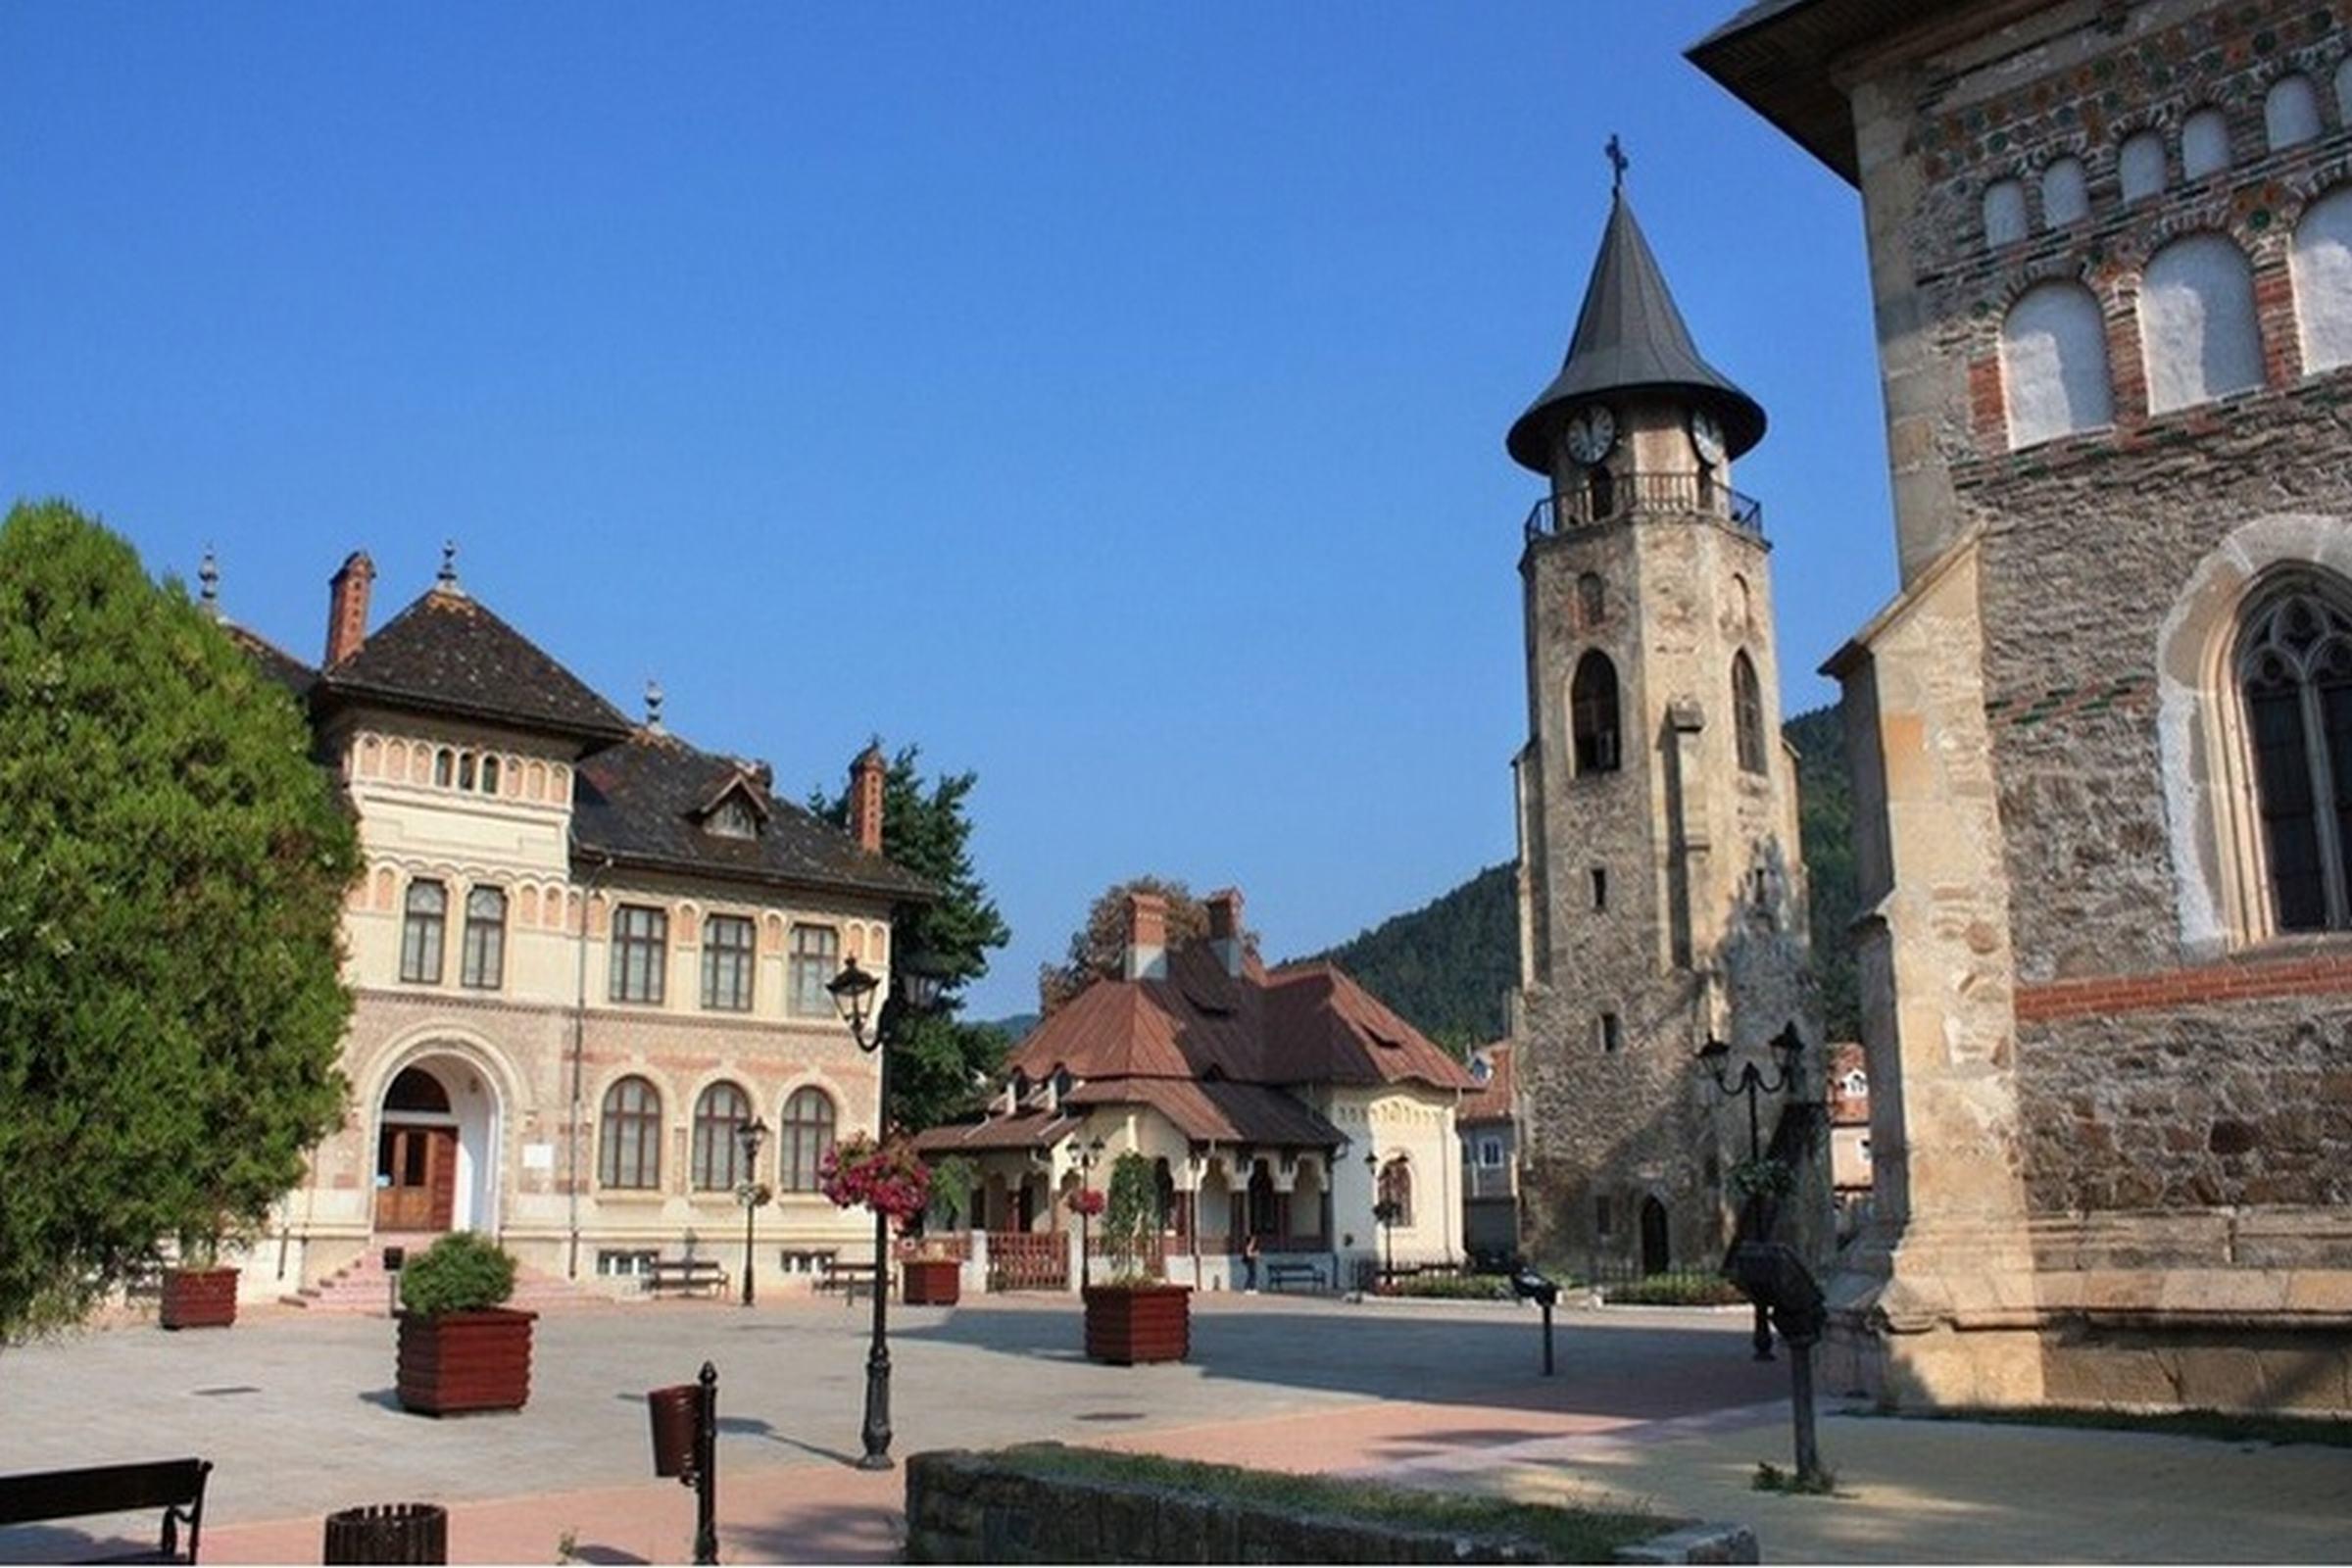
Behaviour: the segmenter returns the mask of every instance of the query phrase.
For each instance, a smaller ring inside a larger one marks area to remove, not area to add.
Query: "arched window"
[[[2217,232],[2190,233],[2167,245],[2149,261],[2140,293],[2139,310],[2150,413],[2161,414],[2262,384],[2263,363],[2255,311],[2250,264],[2238,247]]]
[[[439,787],[448,787],[454,782],[455,755],[450,749],[442,748],[435,756],[433,782]]]
[[[1761,774],[1768,770],[1760,688],[1753,662],[1743,649],[1735,653],[1731,674],[1738,763],[1744,772]]]
[[[2122,197],[2128,204],[2160,194],[2167,182],[2167,162],[2165,142],[2155,130],[2143,130],[2129,136],[2119,149],[2119,180]]]
[[[2089,215],[2089,206],[2085,171],[2081,159],[2068,156],[2055,159],[2042,171],[2040,186],[2044,220],[2049,227],[2060,227],[2081,220]]]
[[[438,984],[442,978],[447,894],[442,882],[418,878],[411,883],[406,896],[400,978],[407,983]]]
[[[635,1076],[619,1079],[606,1092],[602,1106],[599,1172],[601,1184],[612,1189],[652,1190],[660,1186],[661,1105],[659,1094],[647,1080]]]
[[[2352,617],[2306,581],[2259,600],[2241,632],[2235,667],[2242,699],[2273,913],[2281,932],[2352,927],[2352,898],[2346,854],[2352,850]]]
[[[499,794],[501,779],[501,760],[496,756],[487,756],[482,759],[480,777],[482,792],[487,795]]]
[[[458,786],[462,791],[472,792],[476,786],[476,758],[473,752],[465,752],[460,755],[458,764]]]
[[[2104,321],[2097,301],[2087,288],[2077,282],[2053,281],[2037,285],[2019,297],[2004,318],[2001,332],[2001,366],[2010,443],[2013,449],[2110,424],[2114,418]]]
[[[1589,631],[1601,625],[1605,619],[1606,608],[1604,580],[1595,572],[1584,572],[1577,579],[1577,598],[1578,625],[1580,629]]]
[[[1585,654],[1577,665],[1571,684],[1570,701],[1575,775],[1617,770],[1620,765],[1620,728],[1618,684],[1613,662],[1595,649]]]
[[[729,1191],[742,1182],[757,1179],[757,1170],[742,1159],[740,1133],[752,1120],[751,1103],[743,1089],[733,1083],[721,1082],[709,1086],[698,1099],[694,1117],[692,1154],[693,1186],[702,1191]]]
[[[2181,132],[2181,159],[2184,177],[2193,181],[2227,169],[2231,162],[2228,122],[2220,110],[2207,107],[2191,114],[2183,122]]]
[[[2317,93],[2309,78],[2300,74],[2288,74],[2272,83],[2265,100],[2265,122],[2267,142],[2271,151],[2276,152],[2319,137],[2322,127]]]
[[[2340,120],[2352,124],[2352,56],[2348,56],[2338,65],[2334,78],[2334,87]]]
[[[2293,234],[2290,268],[2305,373],[2313,373],[2352,362],[2352,186],[2340,187],[2308,207]]]
[[[497,989],[503,980],[503,951],[509,902],[503,890],[492,886],[476,886],[467,892],[462,951],[461,981],[466,988]]]
[[[1394,1205],[1388,1224],[1409,1227],[1414,1223],[1412,1180],[1409,1164],[1403,1155],[1391,1157],[1380,1169],[1377,1187],[1377,1200],[1380,1204]]]
[[[779,1134],[779,1186],[788,1193],[816,1191],[819,1160],[834,1145],[836,1113],[833,1100],[819,1089],[808,1087],[796,1091],[786,1102]]]
[[[1982,200],[1982,213],[1985,241],[1988,246],[1999,247],[2024,239],[2029,231],[2025,189],[2021,181],[2007,178],[1994,181],[1985,187]]]
[[[435,1075],[423,1067],[412,1066],[402,1070],[387,1089],[384,1099],[384,1108],[388,1111],[407,1111],[447,1115],[452,1111],[446,1089]]]

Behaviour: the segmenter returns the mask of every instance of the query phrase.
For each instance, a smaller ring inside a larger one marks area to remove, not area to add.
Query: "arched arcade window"
[[[2167,182],[2167,156],[2164,138],[2155,130],[2143,130],[2128,136],[2119,149],[2118,162],[2119,181],[2122,197],[2128,204],[2160,194]]]
[[[2052,161],[2042,172],[2040,185],[2044,222],[2051,227],[2065,226],[2086,218],[2090,211],[2084,166],[2080,159],[2068,155]]]
[[[705,1191],[729,1191],[742,1182],[757,1179],[757,1171],[741,1158],[740,1131],[752,1121],[751,1100],[739,1086],[727,1081],[710,1085],[698,1099],[694,1119],[692,1152],[693,1187]]]
[[[1767,755],[1759,681],[1753,663],[1743,649],[1735,653],[1731,674],[1738,762],[1742,771],[1759,774],[1767,772]]]
[[[795,1092],[786,1102],[779,1131],[779,1186],[786,1192],[809,1192],[817,1190],[819,1160],[834,1146],[836,1115],[834,1101],[820,1089],[806,1087]]]
[[[2265,106],[2266,138],[2270,150],[2276,152],[2319,137],[2322,127],[2317,93],[2310,79],[2302,74],[2288,74],[2274,82],[2266,95]]]
[[[2150,414],[2162,414],[2263,384],[2264,372],[2250,264],[2235,244],[2217,232],[2188,233],[2165,246],[2148,263],[2138,300]]]
[[[2048,281],[2028,290],[2010,307],[2001,327],[2001,368],[2010,444],[2013,449],[2110,424],[2113,417],[2111,384],[2103,318],[2096,298],[2081,282]]]
[[[2220,110],[2207,107],[2189,115],[2183,122],[2180,137],[2182,170],[2186,179],[2195,180],[2227,169],[2231,162],[2228,122]]]
[[[608,1188],[650,1191],[660,1186],[661,1102],[659,1092],[644,1078],[632,1076],[619,1079],[607,1091],[602,1103],[599,1172],[600,1182]]]
[[[2257,602],[2240,634],[2234,670],[2242,699],[2272,913],[2280,932],[2342,929],[2352,925],[2352,614],[2310,580],[2300,580]]]
[[[2307,207],[2294,231],[2290,256],[2290,271],[2301,344],[2303,370],[2308,374],[2352,363],[2352,185],[2338,188]]]
[[[2029,231],[2025,186],[2014,177],[1995,180],[1984,188],[1982,199],[1982,219],[1985,242],[1989,247],[2000,247],[2024,239]]]
[[[1612,661],[1595,649],[1585,654],[1576,666],[1570,688],[1570,712],[1575,775],[1613,771],[1621,765],[1620,722],[1618,681]]]

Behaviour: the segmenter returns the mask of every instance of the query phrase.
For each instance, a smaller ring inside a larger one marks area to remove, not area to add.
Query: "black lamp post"
[[[1711,1036],[1697,1054],[1725,1098],[1745,1097],[1749,1138],[1747,1161],[1752,1168],[1761,1156],[1758,1095],[1784,1093],[1794,1087],[1803,1043],[1792,1024],[1771,1043],[1778,1061],[1778,1071],[1769,1077],[1752,1061],[1743,1062],[1736,1081],[1729,1071],[1730,1045]],[[1766,1305],[1760,1300],[1754,1304],[1753,1358],[1762,1361],[1773,1360],[1772,1332]]]
[[[889,1413],[890,1359],[887,1344],[889,1215],[875,1211],[875,1266],[872,1324],[862,1434],[864,1452],[857,1462],[860,1469],[881,1470],[894,1466],[889,1451],[892,1435]],[[877,1054],[878,1145],[887,1139],[889,1127],[889,1036],[898,1017],[886,1006],[877,1017],[873,1005],[881,981],[852,957],[827,985],[860,1051]],[[946,979],[936,960],[917,953],[903,957],[897,966],[898,996],[904,1008],[925,1013],[935,1005]]]
[[[1394,1225],[1396,1217],[1396,1204],[1381,1193],[1379,1156],[1376,1150],[1368,1150],[1364,1157],[1365,1168],[1373,1186],[1374,1202],[1372,1215],[1382,1228],[1384,1262],[1383,1285],[1393,1281],[1395,1275],[1393,1250]]]
[[[770,1194],[758,1180],[759,1152],[768,1130],[762,1118],[757,1118],[738,1125],[735,1133],[742,1158],[743,1176],[737,1187],[737,1197],[746,1208],[746,1228],[741,1304],[748,1308],[755,1304],[756,1219],[758,1207],[769,1200]]]
[[[1077,1199],[1077,1212],[1080,1226],[1082,1286],[1091,1286],[1091,1235],[1089,1227],[1090,1216],[1085,1204],[1091,1174],[1106,1149],[1103,1140],[1098,1137],[1081,1146],[1073,1135],[1070,1146],[1081,1174],[1081,1183]]]

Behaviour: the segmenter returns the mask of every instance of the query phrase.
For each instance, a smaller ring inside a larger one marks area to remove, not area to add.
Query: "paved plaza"
[[[2352,1556],[2352,1450],[1830,1415],[1823,1443],[1842,1489],[1834,1499],[1770,1497],[1746,1490],[1756,1460],[1786,1458],[1785,1370],[1748,1359],[1743,1313],[1609,1310],[1562,1314],[1557,1377],[1542,1378],[1536,1314],[1511,1306],[1375,1303],[1211,1296],[1199,1301],[1192,1363],[1120,1370],[1082,1359],[1075,1303],[1048,1298],[894,1312],[897,1452],[1050,1438],[1220,1460],[1553,1497],[1635,1498],[1659,1511],[1752,1522],[1771,1560],[2289,1560]],[[119,1328],[0,1352],[0,1470],[21,1470],[195,1453],[217,1461],[205,1536],[207,1561],[316,1561],[323,1513],[362,1502],[434,1500],[451,1504],[453,1558],[552,1562],[566,1540],[585,1561],[682,1560],[691,1543],[692,1494],[651,1477],[644,1390],[690,1379],[707,1356],[721,1373],[720,1514],[729,1560],[887,1560],[898,1548],[900,1477],[856,1472],[867,1314],[835,1301],[797,1300],[748,1311],[703,1302],[548,1315],[539,1322],[531,1405],[518,1414],[438,1422],[401,1412],[391,1396],[392,1330],[386,1321],[263,1312],[223,1334]],[[81,1555],[152,1533],[152,1518],[0,1532],[0,1561]]]

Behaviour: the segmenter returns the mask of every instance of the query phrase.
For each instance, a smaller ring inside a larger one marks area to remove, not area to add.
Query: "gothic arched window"
[[[2352,927],[2352,891],[2346,851],[2352,846],[2352,617],[2306,580],[2260,602],[2241,631],[2235,669],[2242,698],[2273,915],[2281,932]]]
[[[1617,770],[1620,765],[1621,747],[1618,682],[1613,662],[1596,649],[1584,655],[1576,667],[1570,688],[1570,710],[1575,775]]]
[[[629,1076],[616,1081],[606,1093],[602,1103],[599,1175],[602,1185],[615,1189],[650,1190],[660,1186],[661,1141],[661,1100],[658,1091],[643,1077]]]
[[[2160,414],[2261,385],[2264,373],[2250,265],[2239,247],[2217,232],[2187,233],[2164,247],[2147,263],[2139,302],[2149,413]]]
[[[2082,283],[2050,280],[2028,290],[2010,307],[2001,327],[2001,364],[2011,448],[2020,448],[2112,423],[2111,383],[2103,318],[2096,298]]]
[[[1736,653],[1732,664],[1733,707],[1739,766],[1744,771],[1761,774],[1768,770],[1760,687],[1753,663],[1743,649]]]
[[[2307,207],[2293,233],[2290,271],[2301,339],[2303,369],[2307,374],[2352,363],[2352,187],[2340,187]]]
[[[757,1169],[742,1157],[741,1132],[752,1120],[751,1101],[738,1085],[723,1081],[709,1086],[699,1098],[694,1114],[692,1156],[694,1187],[704,1191],[730,1191],[741,1182],[757,1181]]]

